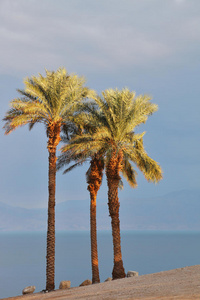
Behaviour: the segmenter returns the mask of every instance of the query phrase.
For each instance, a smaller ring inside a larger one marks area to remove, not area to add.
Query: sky
[[[160,164],[163,170],[163,180],[157,185],[147,182],[139,170],[137,179],[138,187],[132,190],[125,182],[124,190],[120,192],[120,200],[161,196],[175,191],[200,189],[199,171],[200,167],[200,120],[199,116],[200,104],[200,0],[103,0],[99,1],[87,0],[61,0],[57,1],[49,0],[40,1],[36,0],[0,0],[0,116],[1,128],[5,125],[2,120],[9,107],[9,102],[19,96],[16,89],[24,87],[23,79],[39,73],[45,74],[45,69],[56,70],[60,67],[65,67],[69,73],[75,73],[86,78],[86,85],[99,93],[108,88],[122,88],[127,87],[138,95],[147,94],[152,97],[152,102],[158,104],[159,108],[137,132],[147,131],[144,137],[144,146],[149,155]],[[10,205],[31,208],[47,207],[48,195],[48,164],[47,139],[43,125],[36,125],[32,131],[28,131],[28,125],[18,129],[6,137],[0,128],[0,166],[0,201]],[[90,200],[85,179],[85,172],[90,165],[86,164],[68,174],[57,173],[57,182],[56,199],[57,203],[69,200]],[[104,181],[98,197],[99,201],[107,201],[107,188],[105,175]]]

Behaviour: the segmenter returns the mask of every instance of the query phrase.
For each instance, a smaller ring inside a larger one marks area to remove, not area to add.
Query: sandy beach
[[[122,299],[131,299],[135,300],[140,299],[155,300],[153,299],[173,300],[183,300],[200,299],[200,265],[197,265],[168,271],[140,276],[116,280],[110,282],[106,282],[83,287],[77,287],[66,290],[58,290],[48,293],[37,293],[28,295],[6,298],[3,299],[24,300],[31,300],[48,299],[53,300],[76,299],[87,299],[91,300],[96,299],[98,300],[103,299],[107,300]]]

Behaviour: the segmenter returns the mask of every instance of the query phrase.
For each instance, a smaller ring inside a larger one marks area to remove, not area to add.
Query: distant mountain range
[[[161,197],[134,199],[130,199],[122,200],[120,206],[120,224],[122,230],[200,230],[200,191],[194,191],[184,190],[182,191],[174,192]],[[47,226],[47,209],[28,209],[10,206],[1,202],[0,203],[0,231],[45,231]],[[56,230],[89,230],[89,208],[90,204],[89,201],[79,200],[67,201],[56,205]],[[99,230],[106,230],[111,228],[109,215],[108,211],[107,202],[99,198],[97,205],[97,222]]]

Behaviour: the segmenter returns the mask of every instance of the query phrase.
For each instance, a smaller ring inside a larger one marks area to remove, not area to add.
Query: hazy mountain
[[[121,220],[122,228],[126,229],[130,229],[134,228],[139,229],[174,230],[200,230],[200,191],[193,191],[183,190],[185,191],[176,192],[168,194],[162,197],[143,199],[129,200],[125,201],[125,205],[121,204]]]
[[[0,202],[0,231],[22,231],[20,230],[26,231],[33,230],[31,231],[40,230],[45,230],[46,222],[46,217],[47,213],[45,209],[29,209],[18,207],[11,206]]]
[[[120,211],[121,230],[147,230],[151,229],[156,230],[200,230],[200,191],[193,191],[185,190],[168,194],[161,197],[137,199],[127,199],[121,201]],[[46,230],[47,218],[47,209],[28,209],[10,206],[0,202],[0,231],[35,231]],[[88,201],[81,200],[71,201],[67,201],[56,205],[56,230],[89,230],[89,198]],[[110,229],[110,219],[108,211],[107,202],[99,198],[97,205],[97,217],[98,229],[103,230]]]

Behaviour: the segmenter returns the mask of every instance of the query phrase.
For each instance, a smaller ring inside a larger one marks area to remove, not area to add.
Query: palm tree
[[[148,181],[157,182],[162,179],[162,171],[158,163],[149,157],[144,149],[143,142],[143,137],[145,133],[140,134],[136,134],[134,129],[142,123],[145,123],[149,116],[157,110],[157,105],[151,103],[149,96],[141,96],[135,97],[135,93],[127,89],[117,90],[110,89],[102,92],[102,97],[97,97],[95,100],[98,109],[94,109],[88,106],[88,110],[92,115],[97,125],[95,131],[79,136],[74,137],[66,147],[65,145],[65,150],[73,150],[78,155],[81,151],[99,153],[105,157],[105,165],[108,189],[108,201],[109,213],[111,217],[114,257],[114,265],[112,275],[113,279],[121,278],[125,277],[125,273],[122,260],[120,230],[119,211],[120,205],[118,195],[118,188],[121,182],[120,172],[124,176],[132,187],[136,187],[136,172],[131,164],[134,163],[142,172]]]
[[[92,277],[92,283],[99,283],[100,281],[98,261],[97,235],[96,212],[96,200],[98,191],[101,185],[103,176],[104,162],[102,157],[98,154],[90,155],[90,153],[85,151],[76,155],[74,151],[68,150],[70,151],[64,151],[64,147],[62,147],[62,154],[58,157],[57,168],[59,170],[73,161],[75,163],[66,169],[63,173],[64,174],[70,171],[76,167],[81,165],[85,162],[90,158],[90,166],[86,173],[86,180],[88,184],[87,188],[90,193],[90,229],[91,251],[91,255]],[[80,123],[76,125],[78,126],[73,128],[74,132],[74,135],[81,134],[83,133],[80,129]],[[68,144],[70,140],[64,129],[63,129],[64,134],[62,137],[62,141]],[[75,124],[77,121],[77,115],[74,119]]]
[[[104,165],[103,159],[101,159],[98,155],[94,155],[90,163],[90,167],[87,172],[86,175],[87,177],[88,189],[90,193],[90,226],[91,248],[91,253],[92,275],[92,283],[99,283],[100,281],[99,273],[98,260],[97,239],[97,235],[96,214],[96,202],[97,194],[102,182],[103,173]]]
[[[46,257],[47,261],[46,270],[46,290],[50,291],[55,288],[54,280],[55,270],[55,198],[56,176],[56,149],[61,139],[60,134],[62,127],[69,125],[69,132],[70,130],[70,120],[79,102],[85,98],[90,97],[90,95],[94,95],[94,93],[84,86],[85,81],[84,78],[73,75],[69,75],[64,68],[60,68],[56,72],[46,71],[46,75],[45,77],[40,74],[24,80],[25,88],[24,90],[18,90],[18,91],[22,97],[12,100],[10,104],[11,106],[4,118],[5,124],[5,134],[8,134],[18,127],[28,124],[31,130],[36,123],[43,123],[45,126],[48,139],[47,146],[49,157],[48,186],[49,193],[48,204],[48,218],[47,241],[47,253]]]

